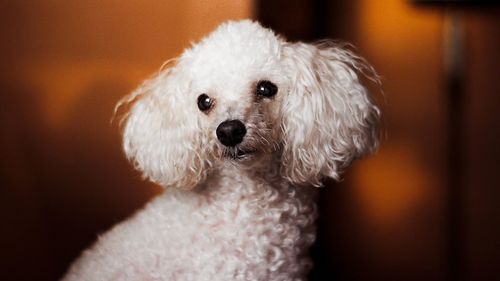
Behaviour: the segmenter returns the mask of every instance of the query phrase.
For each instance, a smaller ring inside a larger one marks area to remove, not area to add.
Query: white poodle
[[[338,179],[341,172],[355,159],[373,151],[378,143],[379,110],[370,99],[366,89],[360,83],[356,71],[377,79],[373,69],[362,59],[341,46],[326,42],[316,44],[290,43],[254,22],[246,20],[226,23],[184,53],[156,76],[146,82],[122,102],[131,105],[124,126],[124,152],[145,177],[168,189],[142,210],[104,235],[71,267],[64,280],[304,280],[312,264],[307,251],[315,239],[316,202],[317,188],[325,177]]]

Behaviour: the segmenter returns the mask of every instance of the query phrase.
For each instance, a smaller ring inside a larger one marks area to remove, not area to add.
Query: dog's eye
[[[197,102],[198,107],[201,111],[205,111],[211,108],[213,104],[213,99],[209,97],[209,96],[205,94],[202,94],[198,97]]]
[[[269,98],[275,95],[277,95],[276,94],[278,90],[277,86],[273,83],[269,81],[265,80],[261,81],[259,81],[256,87],[256,93],[257,95]]]

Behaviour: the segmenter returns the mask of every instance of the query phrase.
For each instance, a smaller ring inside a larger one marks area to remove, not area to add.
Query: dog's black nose
[[[243,138],[246,133],[246,127],[241,121],[237,120],[228,120],[221,123],[218,127],[216,131],[217,137],[222,144],[226,146],[234,146],[242,142]]]

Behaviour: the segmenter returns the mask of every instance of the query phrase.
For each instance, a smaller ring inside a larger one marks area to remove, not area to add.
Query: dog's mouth
[[[256,153],[256,150],[245,150],[237,149],[236,154],[236,158],[238,159],[242,159],[246,157],[248,157]]]
[[[224,156],[230,158],[234,160],[243,160],[248,159],[255,155],[258,152],[254,149],[240,148],[235,147],[235,148],[226,149],[224,152]]]

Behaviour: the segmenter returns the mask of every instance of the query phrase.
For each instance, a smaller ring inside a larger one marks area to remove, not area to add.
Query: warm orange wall
[[[359,1],[356,18],[357,45],[366,57],[376,66],[377,70],[382,76],[384,94],[384,113],[390,134],[384,137],[381,154],[372,161],[378,161],[376,165],[366,164],[371,169],[381,169],[373,172],[377,180],[359,175],[359,179],[368,182],[376,182],[379,187],[373,187],[365,192],[360,193],[362,204],[366,209],[367,215],[372,216],[375,224],[400,223],[412,209],[420,209],[422,203],[427,201],[429,196],[435,197],[441,192],[443,169],[445,114],[443,105],[446,98],[443,93],[444,82],[442,62],[442,13],[438,10],[417,8],[409,1],[389,0],[387,1]],[[389,177],[383,174],[391,171],[390,167],[397,167],[397,171]]]
[[[359,53],[366,57],[382,76],[384,96],[377,99],[382,103],[385,129],[381,149],[375,156],[356,163],[346,176],[347,196],[342,199],[350,205],[345,208],[351,222],[343,232],[350,233],[351,246],[334,245],[351,257],[347,263],[353,272],[359,272],[358,280],[378,280],[378,276],[395,280],[442,280],[446,271],[445,223],[444,202],[446,162],[445,140],[444,81],[441,57],[443,15],[439,9],[419,9],[410,1],[396,0],[378,1],[360,0],[351,2],[349,11],[350,17],[345,17],[339,32],[355,45]]]
[[[448,97],[443,57],[446,9],[433,5],[415,5],[413,1],[397,0],[353,0],[343,3],[344,9],[332,12],[341,15],[332,29],[356,46],[359,53],[368,59],[382,76],[385,97],[381,98],[386,126],[386,137],[377,155],[355,163],[345,177],[345,181],[331,186],[333,190],[324,191],[323,205],[330,213],[323,212],[323,243],[329,247],[324,258],[331,268],[342,267],[339,271],[348,276],[345,280],[444,280],[448,277],[450,262],[449,238],[453,235],[460,237],[459,246],[462,254],[458,270],[464,280],[488,280],[499,273],[494,263],[499,260],[500,206],[494,199],[499,197],[498,162],[500,155],[500,139],[498,106],[500,105],[498,75],[500,36],[499,6],[481,5],[461,5],[456,10],[461,12],[465,32],[463,53],[465,65],[464,88],[464,109],[461,128],[463,133],[460,137],[463,170],[461,175],[449,175],[447,169],[448,143]],[[447,207],[449,195],[448,183],[449,177],[458,177],[464,180],[459,212],[460,233],[451,233]]]
[[[38,91],[44,117],[50,126],[55,127],[63,126],[68,114],[89,85],[96,81],[109,79],[119,80],[132,86],[156,70],[163,61],[176,56],[192,42],[199,39],[224,20],[247,18],[252,16],[252,2],[248,0],[230,1],[215,0],[207,1],[160,1],[156,0],[138,1],[77,1],[6,1],[2,10],[4,26],[8,26],[3,53],[6,59],[15,65],[13,76],[22,77],[26,84]]]

